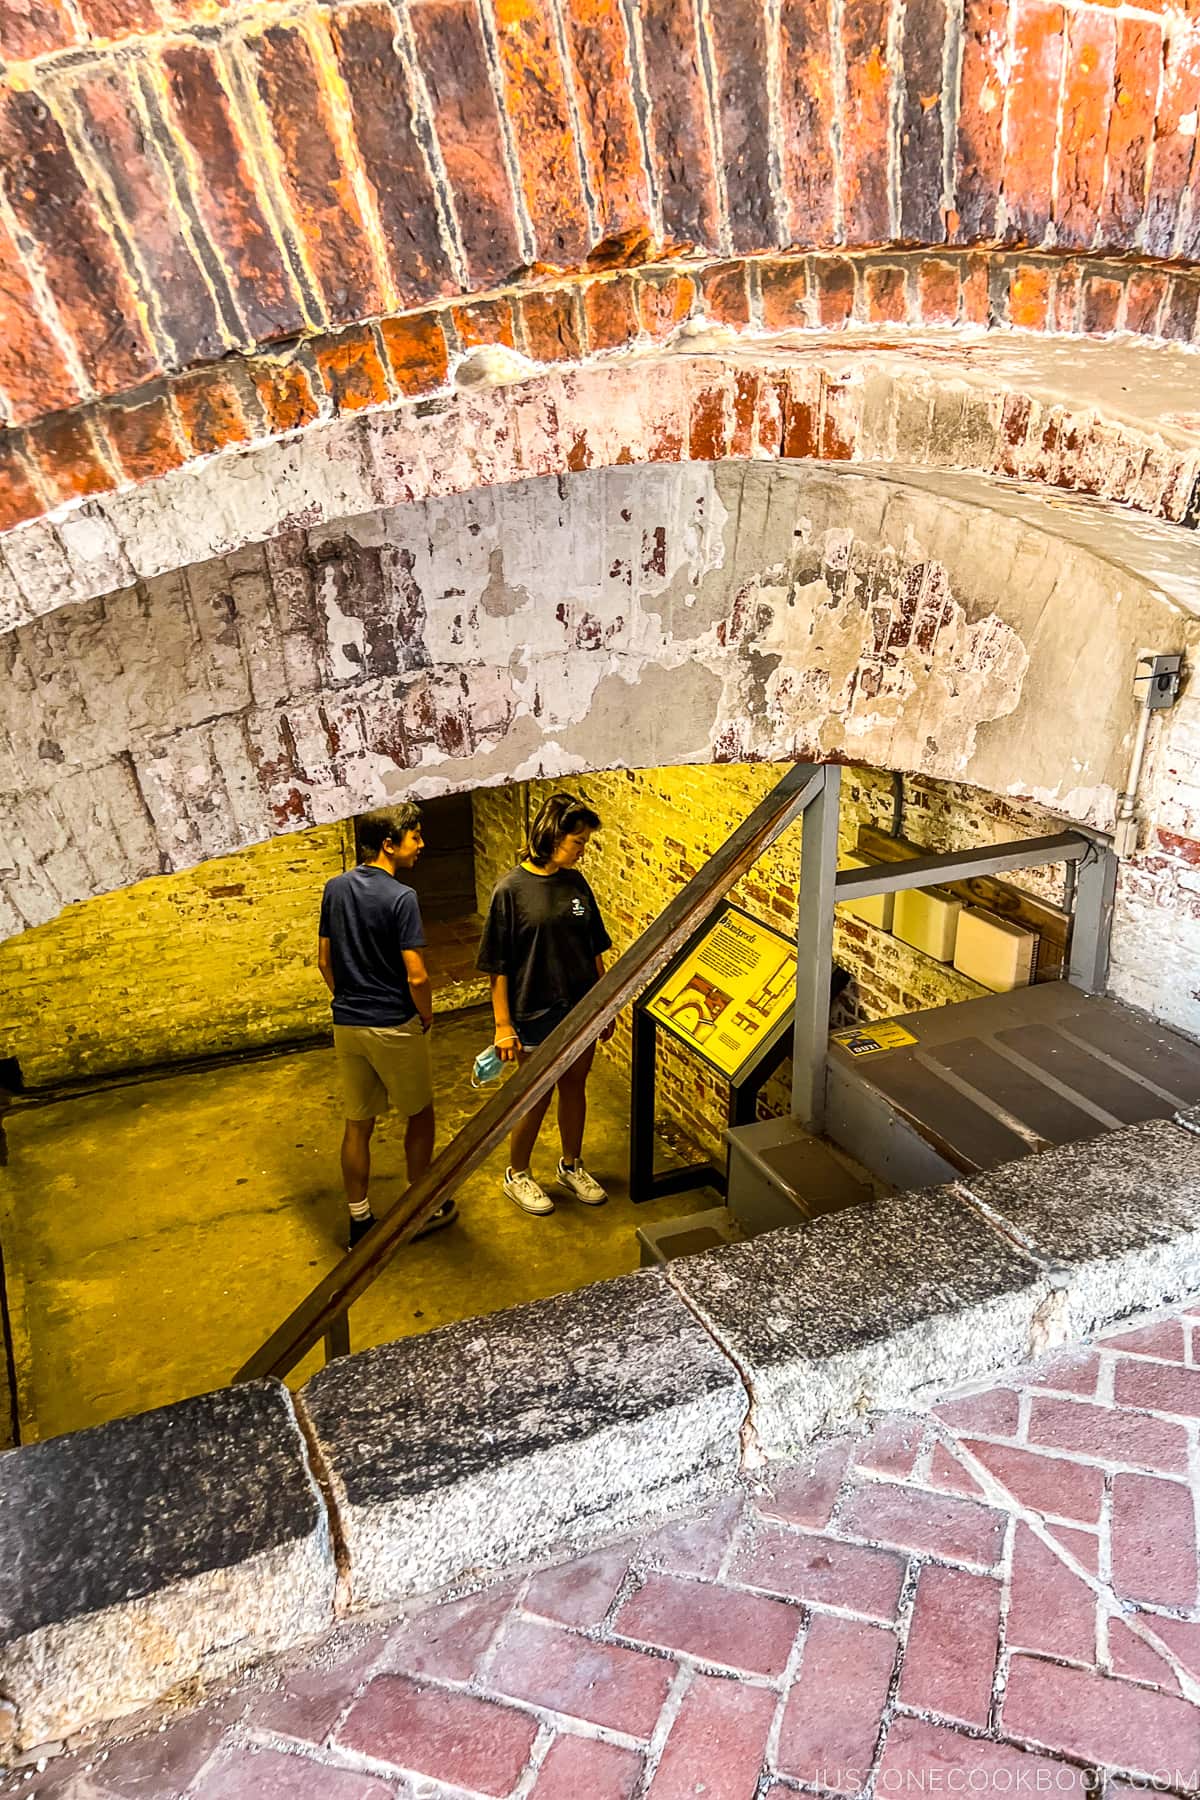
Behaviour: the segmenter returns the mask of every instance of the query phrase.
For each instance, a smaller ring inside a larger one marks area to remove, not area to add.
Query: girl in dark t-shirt
[[[476,966],[490,975],[496,1048],[502,1060],[513,1061],[542,1043],[603,974],[603,953],[612,945],[591,889],[577,867],[600,820],[596,812],[572,795],[558,791],[545,801],[533,822],[520,864],[500,879],[493,891]],[[581,1154],[586,1112],[586,1084],[595,1051],[592,1045],[558,1081],[558,1115],[562,1152],[556,1182],[570,1196],[588,1205],[601,1205],[608,1196],[582,1164]],[[510,1164],[504,1178],[504,1193],[526,1212],[543,1215],[554,1210],[554,1202],[529,1171],[532,1153],[550,1098],[548,1092],[518,1123],[511,1137]],[[611,1024],[599,1035],[611,1038]]]

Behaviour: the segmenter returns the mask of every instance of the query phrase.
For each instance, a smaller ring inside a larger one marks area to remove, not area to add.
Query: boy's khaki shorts
[[[344,1095],[344,1117],[354,1121],[377,1117],[391,1107],[408,1118],[430,1106],[433,1096],[430,1044],[418,1017],[402,1025],[385,1027],[334,1025],[334,1047]]]

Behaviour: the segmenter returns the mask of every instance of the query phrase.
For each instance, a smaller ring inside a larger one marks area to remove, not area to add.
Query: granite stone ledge
[[[1174,1115],[1176,1123],[1194,1134],[1200,1135],[1200,1106],[1194,1106],[1180,1110]]]
[[[666,1276],[736,1360],[752,1392],[750,1423],[757,1448],[768,1459],[795,1457],[816,1436],[844,1429],[867,1411],[903,1406],[925,1387],[963,1384],[1030,1357],[1037,1320],[1049,1287],[1037,1265],[988,1227],[951,1187],[908,1193],[821,1217],[800,1228],[775,1231],[749,1241],[673,1262]]]
[[[746,1392],[735,1370],[657,1271],[647,1271],[382,1346],[332,1363],[309,1381],[298,1398],[320,1453],[348,1552],[351,1609],[360,1610],[445,1586],[481,1582],[489,1572],[624,1532],[732,1489],[739,1465],[739,1432],[746,1413]]]
[[[1156,1309],[1200,1290],[1200,1138],[1181,1118],[1179,1123],[1157,1121],[1131,1126],[1013,1163],[971,1180],[971,1193],[1044,1264],[1055,1287],[1067,1295],[1067,1322],[1072,1335],[1083,1336],[1130,1313]]]
[[[281,1383],[259,1382],[217,1392],[0,1455],[0,1725],[8,1706],[8,1739],[0,1751],[25,1750],[139,1709],[187,1680],[219,1678],[254,1658],[316,1636],[332,1623],[336,1572],[325,1506],[312,1474],[291,1398]]]

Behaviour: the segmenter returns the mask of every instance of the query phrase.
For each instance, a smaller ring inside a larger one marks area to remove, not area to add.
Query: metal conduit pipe
[[[1135,852],[1139,826],[1138,793],[1146,751],[1151,713],[1172,706],[1179,692],[1182,664],[1182,655],[1143,650],[1138,655],[1134,680],[1135,690],[1143,682],[1147,684],[1140,710],[1126,786],[1119,795],[1114,828],[1114,851],[1119,858],[1126,859]]]

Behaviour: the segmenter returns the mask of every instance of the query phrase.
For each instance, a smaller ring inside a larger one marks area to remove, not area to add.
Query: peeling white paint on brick
[[[366,664],[366,646],[365,629],[361,619],[347,617],[337,605],[332,570],[326,568],[318,578],[318,593],[326,627],[326,638],[330,659],[330,673],[334,681],[351,681],[359,678]]]
[[[730,438],[740,417],[735,382],[751,383],[753,427],[735,454],[773,460],[782,453],[782,389],[811,397],[823,416],[824,454],[1002,474],[1034,483],[1083,482],[1100,495],[1173,521],[1182,516],[1200,461],[1195,431],[1181,423],[1193,415],[1195,356],[1168,346],[1070,344],[1006,334],[1001,342],[909,337],[894,346],[845,338],[797,336],[716,344],[702,357],[693,341],[563,371],[537,372],[511,386],[466,391],[341,419],[320,420],[289,437],[229,448],[141,486],[58,510],[54,518],[63,528],[81,512],[105,528],[79,537],[66,564],[51,522],[39,520],[4,533],[3,546],[30,617],[112,590],[114,560],[143,579],[305,528],[440,494],[458,493],[533,476],[623,463],[660,464],[722,454],[706,441],[698,451],[692,441],[694,409],[700,400]],[[1005,398],[1016,393],[1028,401],[1030,423],[1020,443],[1009,444],[1002,430]],[[1057,420],[1059,449],[1048,450],[1042,434]],[[1062,442],[1078,443],[1064,475]],[[1200,595],[1194,560],[1191,593]]]
[[[400,793],[426,794],[517,778],[692,761],[840,756],[1030,797],[1062,816],[1105,827],[1125,776],[1134,722],[1132,659],[1146,642],[1196,644],[1200,629],[1149,584],[1083,542],[1050,536],[1036,513],[963,504],[945,485],[820,466],[686,463],[587,471],[366,512],[157,577],[0,637],[0,786],[6,818],[5,915],[27,925],[49,917],[65,902],[308,824],[332,822]],[[1188,843],[1200,837],[1200,728],[1189,706],[1156,732],[1147,772],[1146,831],[1164,832],[1123,883],[1116,978],[1127,993],[1146,969],[1156,912],[1173,914],[1159,935],[1181,956],[1194,948]],[[1193,1004],[1176,982],[1178,1009]]]

